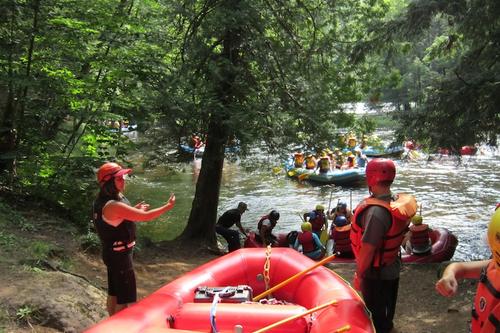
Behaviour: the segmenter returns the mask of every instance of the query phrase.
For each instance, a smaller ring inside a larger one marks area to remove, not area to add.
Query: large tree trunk
[[[216,246],[216,240],[214,227],[217,219],[217,211],[224,159],[224,149],[228,139],[228,131],[225,121],[230,115],[229,108],[238,103],[233,86],[237,76],[237,70],[240,63],[240,44],[243,33],[241,28],[233,27],[226,30],[223,39],[223,49],[220,55],[216,56],[219,69],[212,79],[216,83],[216,96],[222,108],[211,111],[207,135],[207,143],[204,154],[190,216],[187,225],[180,238],[184,240],[192,240],[210,247]],[[229,0],[224,2],[224,10],[231,12],[239,9],[240,0]]]

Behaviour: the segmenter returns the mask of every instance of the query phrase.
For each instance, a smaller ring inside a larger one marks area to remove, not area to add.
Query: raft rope
[[[215,292],[210,311],[210,322],[212,330],[212,333],[217,333],[216,320],[216,312],[217,304],[220,302],[221,298],[219,294],[226,294],[230,287],[226,287],[221,291],[219,292]]]
[[[266,249],[266,260],[264,266],[264,271],[263,273],[265,286],[265,290],[266,292],[269,288],[270,278],[270,270],[271,260],[270,262],[272,248],[271,245],[268,245]]]

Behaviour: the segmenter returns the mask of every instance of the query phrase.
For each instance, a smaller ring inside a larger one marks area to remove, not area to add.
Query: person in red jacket
[[[415,215],[417,207],[416,199],[412,196],[403,194],[393,195],[391,191],[391,186],[396,174],[396,168],[394,162],[389,159],[373,159],[366,166],[366,179],[370,196],[362,201],[357,207],[351,225],[351,242],[356,261],[356,270],[353,283],[354,288],[360,291],[367,307],[371,312],[374,325],[377,333],[384,333],[395,332],[393,321],[397,300],[401,265],[400,248],[411,218]]]
[[[431,228],[426,224],[422,223],[423,221],[422,216],[416,214],[412,219],[412,225],[411,225],[403,243],[405,246],[405,251],[410,254],[423,255],[429,254],[432,248],[432,244],[430,236]]]
[[[302,248],[302,253],[308,257],[314,260],[319,259],[323,256],[325,252],[325,248],[322,244],[319,238],[316,234],[312,232],[312,226],[310,222],[303,222],[301,226],[302,232],[298,234],[298,235],[295,241],[294,248],[298,250],[300,245]]]
[[[495,333],[500,331],[500,208],[496,210],[492,217],[488,227],[488,241],[492,254],[492,259],[480,261],[464,262],[453,263],[446,267],[441,278],[437,282],[435,286],[437,292],[446,297],[450,297],[456,294],[458,287],[458,280],[465,279],[478,279],[479,281],[472,309],[472,315],[471,328],[470,332],[475,333]]]

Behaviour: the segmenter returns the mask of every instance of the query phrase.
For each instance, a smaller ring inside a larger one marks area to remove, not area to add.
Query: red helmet
[[[118,177],[132,172],[132,169],[124,169],[119,165],[116,163],[111,162],[107,162],[100,167],[97,173],[97,179],[99,184],[101,185],[109,180],[114,177]]]
[[[389,181],[392,183],[395,177],[396,173],[396,169],[395,165],[393,161],[389,159],[377,158],[370,160],[366,167],[366,177],[368,186],[373,186],[381,182]]]

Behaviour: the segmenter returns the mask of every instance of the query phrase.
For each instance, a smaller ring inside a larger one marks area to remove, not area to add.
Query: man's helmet
[[[325,207],[323,205],[319,204],[317,206],[316,204],[315,210],[320,211],[320,210],[323,211],[325,210]]]
[[[492,253],[493,259],[496,264],[497,269],[500,269],[500,209],[497,209],[493,215],[489,224],[488,229],[488,242]]]
[[[279,212],[275,210],[272,210],[269,214],[269,218],[276,221],[279,220],[280,216]]]
[[[97,173],[97,179],[99,184],[101,185],[105,183],[109,180],[114,177],[118,177],[132,172],[132,169],[124,169],[119,165],[116,163],[111,162],[107,162],[100,167]]]
[[[337,216],[334,221],[334,223],[337,227],[341,227],[347,225],[348,223],[348,221],[346,217],[341,215],[342,216]]]
[[[381,182],[388,182],[392,183],[395,177],[396,173],[396,169],[395,165],[393,161],[389,159],[379,158],[375,158],[368,162],[366,169],[366,178],[368,186],[373,186]]]
[[[301,230],[304,232],[308,231],[312,231],[312,224],[309,222],[303,222],[301,225]]]
[[[337,208],[338,210],[343,209],[347,209],[347,203],[344,201],[339,201],[337,204]]]

